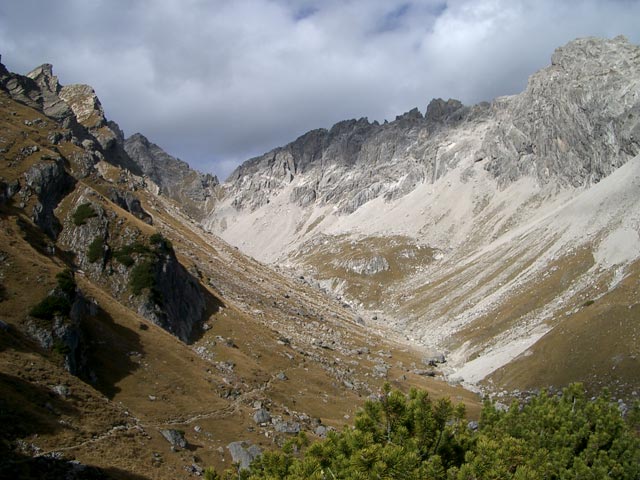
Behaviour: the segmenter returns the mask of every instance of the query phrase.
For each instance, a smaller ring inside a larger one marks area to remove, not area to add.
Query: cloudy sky
[[[406,1],[384,0],[7,0],[0,2],[0,53],[5,66],[22,74],[43,63],[51,63],[62,84],[85,83],[94,86],[109,118],[119,123],[127,135],[140,131],[170,153],[198,168],[225,178],[238,163],[288,142],[312,128],[326,127],[346,118],[392,119],[417,105],[423,113],[431,97],[456,98],[468,104],[523,90],[529,74],[548,64],[553,49],[578,36],[626,36],[635,43],[640,43],[640,0],[422,0]]]

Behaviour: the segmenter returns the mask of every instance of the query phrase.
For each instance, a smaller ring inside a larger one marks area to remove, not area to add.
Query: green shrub
[[[71,350],[69,346],[61,341],[57,339],[54,343],[53,347],[53,351],[61,355],[65,355],[69,354]]]
[[[113,256],[118,262],[128,267],[132,266],[135,262],[132,254],[136,253],[146,255],[153,253],[147,246],[140,242],[136,242],[131,244],[124,246],[114,251]]]
[[[138,296],[144,288],[153,289],[155,285],[155,276],[154,272],[155,268],[155,263],[149,260],[145,260],[134,267],[130,276],[129,285],[133,294]]]
[[[73,219],[73,223],[78,226],[85,224],[88,218],[96,217],[97,214],[90,203],[83,203],[77,207],[72,217]]]
[[[75,296],[76,286],[77,286],[75,281],[73,272],[69,269],[66,269],[61,272],[59,272],[56,276],[58,287],[62,292],[72,298]]]
[[[173,250],[172,242],[159,233],[156,233],[151,235],[149,239],[151,244],[155,246],[160,251],[165,252],[169,252]]]
[[[300,453],[300,448],[283,447],[281,451],[266,452],[252,463],[249,470],[236,473],[236,478],[302,479],[307,478],[355,479],[380,478],[452,480],[493,479],[531,480],[540,478],[557,479],[599,478],[640,479],[640,439],[633,415],[629,415],[630,421],[625,421],[617,404],[605,393],[597,399],[588,400],[583,387],[577,384],[568,387],[558,396],[544,392],[524,403],[514,402],[508,410],[499,409],[489,401],[485,403],[477,429],[469,428],[463,416],[463,409],[452,405],[448,399],[433,400],[424,392],[413,390],[407,395],[388,389],[375,401],[368,401],[357,415],[354,428],[328,432],[326,440],[313,444]]]
[[[220,480],[221,478],[215,470],[211,467],[206,467],[203,473],[203,476],[204,480]]]
[[[52,320],[55,315],[68,315],[71,308],[71,304],[69,300],[63,296],[51,295],[46,297],[29,311],[30,315],[37,318],[45,320]]]
[[[104,248],[104,242],[102,237],[97,237],[89,244],[87,252],[87,258],[90,263],[93,263],[103,258]]]
[[[73,273],[70,269],[66,269],[56,274],[57,284],[57,291],[49,295],[31,309],[29,313],[34,317],[46,320],[51,320],[56,315],[62,315],[67,316],[70,311],[72,302],[76,293],[76,284]]]

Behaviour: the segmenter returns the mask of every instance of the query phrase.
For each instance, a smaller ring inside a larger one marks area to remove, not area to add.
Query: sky
[[[0,3],[0,55],[9,70],[24,74],[44,63],[51,63],[62,85],[85,83],[94,87],[109,119],[116,121],[128,136],[140,132],[171,154],[202,171],[214,173],[224,180],[239,163],[294,140],[308,130],[329,127],[340,120],[364,117],[382,122],[417,107],[423,112],[432,98],[457,98],[467,105],[522,91],[530,74],[549,64],[554,49],[575,38],[587,36],[614,37],[623,33],[634,43],[640,43],[640,0],[341,0],[5,0]]]

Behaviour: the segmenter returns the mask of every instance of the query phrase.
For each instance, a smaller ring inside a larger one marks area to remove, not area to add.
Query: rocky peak
[[[79,123],[90,129],[100,128],[106,124],[106,120],[103,108],[93,88],[88,85],[77,84],[62,87],[59,92],[59,97],[69,105],[76,117]]]
[[[418,108],[414,108],[409,111],[401,115],[397,116],[396,117],[396,121],[419,121],[424,119],[423,115],[422,114],[419,110]]]
[[[570,42],[563,46],[556,49],[551,58],[551,65],[567,70],[592,73],[595,70],[611,68],[612,60],[632,54],[638,47],[630,43],[625,36],[621,35],[611,39],[604,39],[593,37],[581,38]]]
[[[30,71],[26,76],[32,79],[44,90],[57,95],[61,87],[58,80],[58,77],[53,75],[53,65],[46,63]]]
[[[137,133],[124,140],[124,149],[127,155],[140,171],[151,179],[159,188],[159,193],[177,201],[184,211],[195,218],[200,219],[214,206],[214,192],[219,184],[217,177],[210,174],[205,174],[191,169],[187,163],[170,155],[157,145],[151,142],[143,134]]]
[[[450,99],[446,101],[440,98],[430,100],[432,101],[427,106],[425,117],[426,120],[434,124],[445,124],[451,121],[458,121],[462,119],[464,106],[459,100],[454,99]]]

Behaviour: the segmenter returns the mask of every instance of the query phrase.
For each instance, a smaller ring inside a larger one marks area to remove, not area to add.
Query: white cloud
[[[364,116],[381,121],[417,106],[423,111],[431,97],[452,97],[470,103],[520,91],[526,84],[527,76],[548,63],[553,49],[580,35],[613,36],[624,33],[637,43],[640,39],[635,19],[640,18],[640,1],[581,0],[560,2],[548,0],[431,0],[394,2],[386,0],[186,0],[62,0],[57,2],[23,1],[0,4],[0,43],[4,62],[10,69],[24,73],[41,63],[51,62],[62,83],[90,83],[97,91],[109,117],[119,122],[128,135],[138,130],[175,155],[202,169],[225,176],[237,162],[289,141],[311,128],[326,127],[342,119]]]

